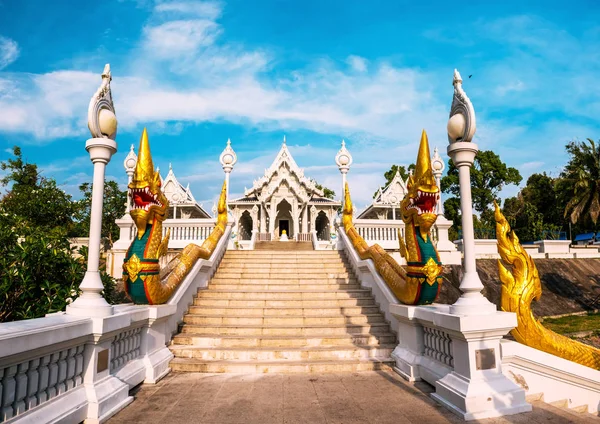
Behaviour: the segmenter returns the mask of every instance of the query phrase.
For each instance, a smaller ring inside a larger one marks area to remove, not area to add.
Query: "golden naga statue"
[[[346,233],[361,259],[372,259],[378,272],[400,302],[411,305],[422,305],[434,303],[441,287],[442,279],[440,275],[442,268],[438,253],[431,239],[430,230],[437,218],[435,208],[439,199],[439,191],[432,170],[427,135],[423,130],[414,174],[409,177],[407,185],[408,191],[400,206],[400,212],[405,225],[405,240],[403,240],[399,230],[400,253],[407,261],[407,269],[401,266],[380,246],[376,244],[370,247],[358,233],[352,221],[352,205],[348,185],[345,186],[345,196],[342,221]]]
[[[501,310],[508,312],[515,312],[517,316],[517,327],[510,332],[518,342],[534,348],[586,366],[600,370],[600,350],[556,333],[547,329],[534,317],[531,307],[531,301],[540,299],[542,292],[541,283],[537,269],[531,257],[522,247],[516,234],[512,231],[506,219],[496,203],[495,207],[496,235],[498,243],[498,251],[503,261],[512,266],[512,271],[508,270],[499,259],[498,263],[500,279],[502,283],[501,292]]]
[[[198,259],[209,259],[224,231],[227,223],[226,187],[224,182],[219,202],[217,224],[209,236],[200,247],[191,243],[162,270],[160,269],[159,260],[167,251],[170,232],[162,239],[162,223],[166,219],[169,203],[161,189],[161,180],[159,172],[154,170],[146,128],[144,128],[138,153],[138,159],[132,180],[128,187],[133,204],[130,214],[138,231],[126,254],[123,267],[123,278],[127,294],[135,304],[161,304],[166,302],[175,291]]]

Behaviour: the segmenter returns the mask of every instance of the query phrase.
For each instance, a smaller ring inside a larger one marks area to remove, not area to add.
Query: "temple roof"
[[[358,218],[360,219],[370,214],[374,209],[387,208],[394,206],[398,207],[407,192],[406,182],[402,178],[398,170],[397,171],[393,178],[387,186],[379,189],[371,205],[367,206],[367,208],[359,214]]]
[[[203,218],[209,218],[210,216],[195,199],[189,187],[189,184],[185,187],[178,181],[173,171],[171,164],[169,164],[169,171],[167,175],[164,179],[161,176],[161,184],[163,192],[169,201],[171,205],[177,205],[177,207],[186,206],[191,206],[198,210],[198,211]]]
[[[230,201],[232,203],[263,202],[267,201],[284,186],[299,199],[301,203],[313,202],[332,202],[339,205],[339,202],[329,199],[323,197],[323,190],[318,188],[315,181],[305,176],[303,170],[297,164],[287,146],[285,136],[282,145],[270,167],[265,170],[263,176],[253,181],[252,187],[244,191],[244,197]]]

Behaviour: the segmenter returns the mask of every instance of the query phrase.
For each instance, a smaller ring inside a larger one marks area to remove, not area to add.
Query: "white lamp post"
[[[463,263],[464,275],[459,287],[463,293],[456,303],[451,305],[450,312],[454,314],[465,315],[481,315],[496,313],[496,306],[490,302],[482,295],[481,291],[484,287],[478,275],[476,268],[472,202],[470,174],[470,169],[474,162],[475,157],[478,151],[478,146],[471,141],[476,131],[476,120],[474,110],[471,102],[462,88],[462,80],[459,72],[455,69],[453,82],[454,88],[454,95],[447,128],[449,144],[447,151],[458,169],[459,175],[460,195],[464,257]]]
[[[342,140],[341,147],[337,153],[335,159],[337,165],[342,175],[342,189],[341,193],[342,207],[344,202],[344,197],[346,182],[346,176],[348,172],[353,161],[352,156],[345,146],[345,142],[346,141]]]
[[[232,171],[234,166],[237,161],[237,156],[232,148],[230,139],[228,139],[226,148],[223,151],[220,156],[220,162],[226,175],[226,198],[228,204],[229,182],[229,176]]]
[[[117,121],[112,100],[110,86],[111,76],[109,63],[107,64],[102,75],[102,84],[91,100],[88,109],[88,126],[93,137],[86,142],[86,148],[94,165],[91,209],[87,271],[82,282],[79,287],[82,293],[73,303],[67,306],[67,313],[73,315],[95,317],[104,317],[112,314],[113,307],[106,302],[101,293],[104,288],[98,271],[99,267],[105,169],[112,156],[117,150],[117,145],[114,140],[117,132]]]
[[[123,164],[128,178],[128,184],[130,184],[132,180],[133,175],[137,161],[137,156],[134,150],[134,145],[132,144],[129,152],[125,159]],[[129,190],[127,190],[127,196],[126,217],[131,218],[129,214],[131,208],[131,198]]]
[[[434,153],[432,159],[432,168],[433,172],[440,194],[436,210],[437,215],[443,215],[444,213],[442,196],[441,189],[441,176],[445,168],[445,164],[443,160],[439,154],[437,147],[434,147]]]

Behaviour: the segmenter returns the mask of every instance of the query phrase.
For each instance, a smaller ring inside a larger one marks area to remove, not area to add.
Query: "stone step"
[[[238,317],[242,316],[255,317],[292,317],[315,316],[351,316],[365,314],[378,314],[380,311],[378,306],[369,306],[327,307],[298,308],[292,307],[227,307],[191,306],[188,311],[188,314],[193,315],[219,316],[226,317]]]
[[[259,347],[266,348],[290,348],[332,346],[346,346],[350,345],[371,346],[378,346],[384,344],[392,344],[396,341],[396,337],[390,333],[375,335],[368,334],[342,335],[329,334],[320,336],[305,337],[299,336],[260,336],[254,337],[234,335],[199,334],[193,333],[182,333],[173,338],[172,344],[177,346],[188,345],[192,345],[196,347],[218,348],[255,348]]]
[[[339,291],[331,290],[288,290],[279,292],[268,290],[251,290],[247,291],[239,290],[215,290],[212,285],[210,289],[199,289],[196,298],[199,299],[221,299],[252,300],[314,300],[353,299],[372,299],[372,292],[368,289],[363,289]]]
[[[209,287],[215,290],[231,290],[250,291],[255,289],[258,290],[272,290],[278,292],[284,292],[288,290],[292,291],[305,290],[357,290],[362,287],[358,284],[341,283],[343,284],[325,283],[312,284],[304,283],[300,284],[296,283],[278,284],[266,282],[262,284],[255,283],[249,284],[219,284],[211,283]]]
[[[358,280],[354,277],[342,278],[334,278],[316,277],[306,278],[302,276],[296,276],[296,278],[278,278],[264,277],[244,278],[232,278],[230,277],[214,276],[208,284],[275,284],[283,285],[288,284],[316,284],[320,283],[327,284],[349,284],[347,283],[357,284]]]
[[[321,279],[325,278],[329,279],[334,278],[340,278],[347,279],[351,277],[348,272],[309,271],[293,273],[282,273],[270,270],[270,272],[260,273],[252,271],[237,272],[224,269],[220,269],[215,274],[214,278],[254,279],[261,278],[281,280],[315,279]]]
[[[228,258],[226,255],[221,261],[220,266],[228,266],[234,264],[263,265],[275,266],[288,265],[306,265],[308,264],[317,266],[321,265],[338,264],[343,264],[346,262],[341,258],[321,258],[317,257],[313,258],[257,258],[253,257],[239,258]]]
[[[289,264],[278,266],[272,266],[265,264],[245,264],[229,264],[227,265],[221,264],[219,271],[231,273],[252,273],[261,274],[265,273],[288,274],[301,274],[312,273],[316,274],[331,273],[347,273],[346,265],[340,264],[314,265],[300,264]]]
[[[213,348],[179,345],[175,345],[168,347],[177,358],[190,358],[208,360],[266,361],[283,360],[296,361],[354,359],[383,358],[389,357],[396,346],[394,344],[375,346],[364,346],[350,345],[344,346],[322,347],[278,348],[269,347],[265,348],[257,347],[252,349],[244,348]]]
[[[284,361],[286,360],[264,362],[250,361],[205,361],[187,358],[174,358],[169,365],[174,372],[231,373],[334,373],[367,371],[380,370],[384,369],[389,370],[394,365],[394,361],[390,358],[372,358],[360,360],[302,361]]]
[[[353,277],[323,277],[298,275],[287,278],[263,276],[256,275],[252,277],[241,278],[229,277],[225,277],[222,275],[215,275],[209,282],[219,284],[233,284],[237,283],[244,284],[295,284],[317,284],[321,282],[329,284],[334,283],[350,283],[357,284],[358,280]]]
[[[301,252],[291,252],[265,251],[261,252],[241,251],[227,251],[223,258],[224,259],[236,259],[240,258],[263,259],[283,259],[287,260],[300,259],[311,259],[318,258],[316,259],[326,258],[324,259],[338,258],[342,259],[344,257],[336,251],[323,251]]]
[[[328,308],[358,306],[375,306],[374,298],[370,298],[361,298],[333,299],[327,300],[323,299],[309,300],[264,300],[236,299],[200,298],[194,299],[193,305],[200,307],[231,307],[240,308],[244,307],[277,308],[321,308],[319,307]]]
[[[186,314],[183,319],[184,324],[190,324],[229,325],[282,326],[331,325],[364,324],[370,323],[385,322],[382,313],[350,316],[310,316],[268,317],[236,316],[215,316],[195,314]]]
[[[260,325],[210,325],[206,324],[202,325],[188,324],[183,325],[181,334],[196,334],[200,333],[214,335],[263,336],[298,336],[310,337],[328,335],[353,335],[357,334],[372,335],[390,334],[390,327],[386,321],[372,323],[354,324],[320,325],[316,324],[312,325],[289,325],[285,326],[275,325],[264,326]]]

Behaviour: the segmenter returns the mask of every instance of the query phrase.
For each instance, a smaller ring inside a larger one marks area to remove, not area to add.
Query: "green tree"
[[[600,143],[597,145],[592,139],[588,139],[587,142],[579,142],[571,141],[566,146],[567,153],[570,155],[569,160],[561,175],[563,182],[560,186],[563,188],[562,195],[569,199],[564,210],[564,216],[569,217],[572,223],[577,223],[581,221],[585,224],[590,222],[596,225],[600,211]]]
[[[119,228],[115,222],[116,219],[122,218],[126,211],[127,192],[119,189],[118,183],[114,181],[110,180],[105,182],[104,189],[104,195],[102,225],[101,236],[105,241],[109,248],[119,236]],[[76,215],[77,223],[73,235],[84,237],[89,236],[89,230],[92,190],[92,184],[87,182],[80,185],[79,187],[84,197],[76,203]]]
[[[494,222],[492,205],[494,200],[499,201],[499,192],[507,185],[520,183],[522,178],[518,170],[505,164],[494,151],[480,151],[476,154],[474,165],[471,169],[471,186],[473,205],[473,209],[480,214],[480,223],[491,228]],[[446,217],[456,223],[460,221],[457,208],[461,205],[458,199],[460,193],[458,169],[450,159],[447,175],[442,178],[441,183],[442,192],[454,195],[456,200],[449,202],[451,198],[447,199],[444,205],[452,206],[446,212]]]
[[[72,216],[75,206],[70,197],[58,188],[54,180],[40,176],[36,165],[27,163],[23,160],[21,150],[16,146],[13,151],[15,157],[0,163],[0,169],[8,171],[0,183],[8,190],[0,201],[0,322],[22,319],[41,317],[48,313],[64,310],[65,306],[78,296],[78,287],[82,280],[85,272],[85,257],[75,258],[67,235],[72,229],[73,223]],[[101,276],[105,286],[105,296],[109,302],[123,301],[114,288],[115,284],[113,279],[102,271]]]
[[[3,186],[9,189],[7,193],[2,200],[3,209],[5,213],[18,217],[26,223],[32,226],[41,226],[49,229],[59,227],[69,229],[72,225],[75,208],[71,196],[67,194],[57,186],[55,180],[42,177],[39,173],[37,165],[28,163],[23,160],[21,149],[15,145],[13,149],[14,159],[9,159],[5,162],[0,162],[0,169],[8,172],[0,181]]]
[[[318,189],[323,191],[324,195],[324,197],[330,199],[334,199],[335,195],[335,192],[332,190],[328,188],[323,186],[315,181],[315,187]]]
[[[415,169],[415,164],[410,164],[407,168],[403,165],[392,165],[390,169],[384,173],[385,183],[383,187],[387,187],[391,182],[395,176],[398,171],[403,181],[408,180],[409,172]],[[375,198],[379,192],[379,188],[373,195],[373,198]]]

